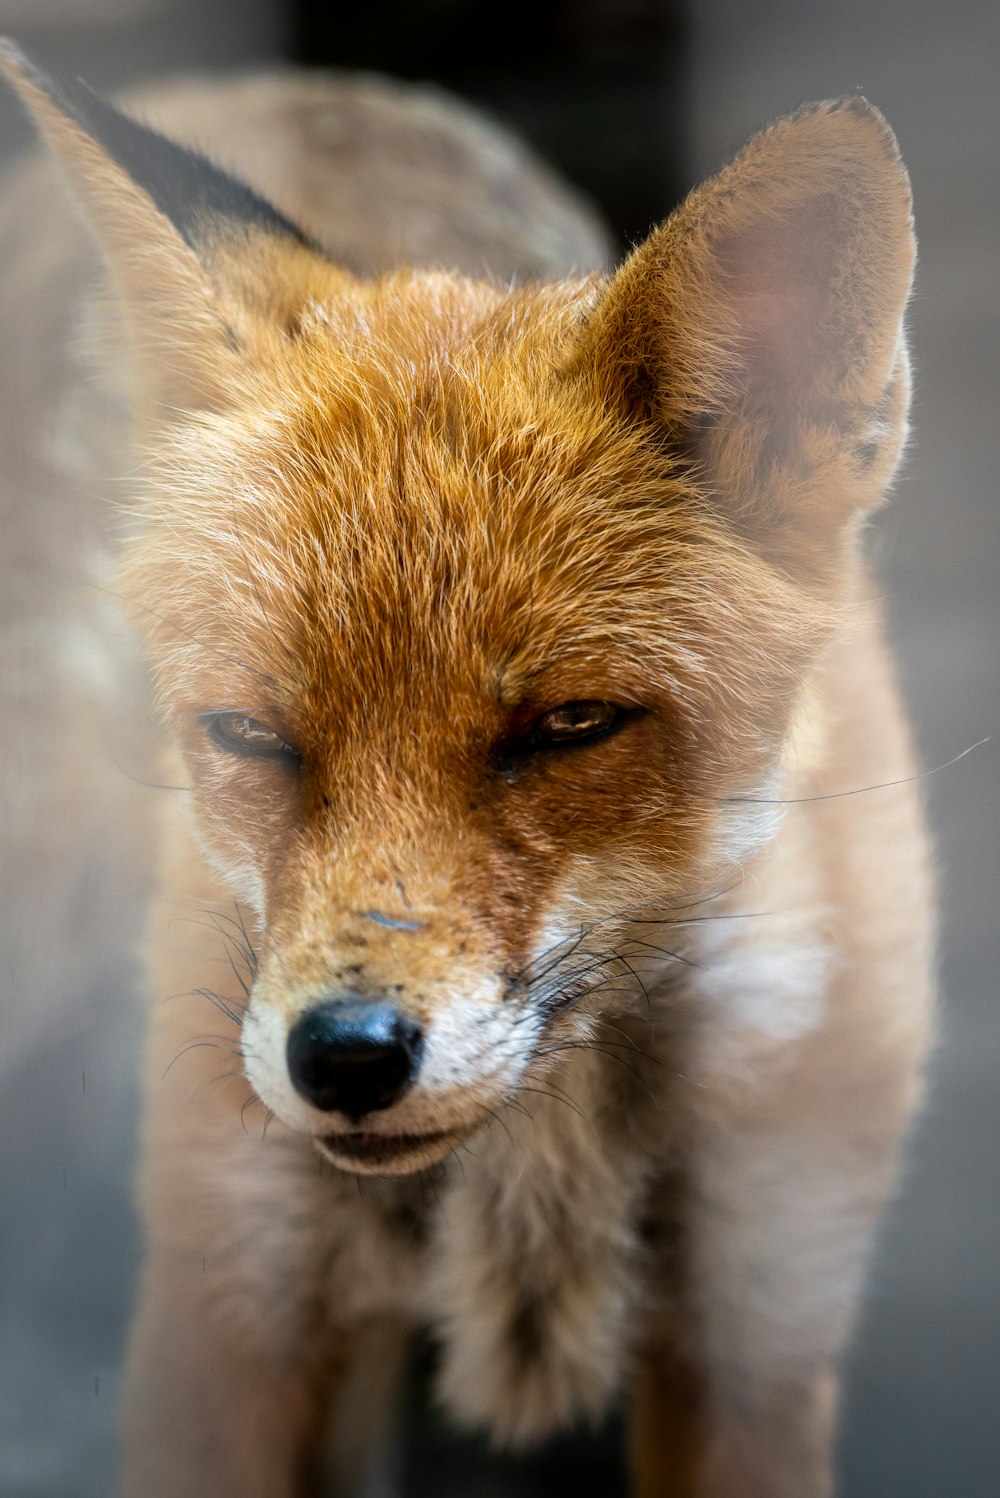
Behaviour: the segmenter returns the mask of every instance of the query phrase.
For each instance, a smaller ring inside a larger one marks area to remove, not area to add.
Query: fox
[[[122,1454],[127,1498],[300,1498],[363,1493],[389,1444],[403,1370],[415,1334],[436,1346],[436,1392],[444,1412],[504,1447],[526,1448],[554,1433],[625,1411],[632,1498],[830,1498],[842,1367],[934,1035],[935,879],[909,735],[865,542],[908,435],[906,312],[915,259],[910,188],[893,132],[863,98],[822,101],[767,126],[616,265],[584,205],[517,158],[501,191],[497,161],[515,149],[457,106],[369,81],[297,78],[179,93],[173,134],[200,111],[237,159],[241,135],[290,142],[267,188],[245,141],[236,173],[63,77],[50,76],[7,41],[0,57],[98,250],[107,289],[78,323],[113,393],[102,411],[129,499],[117,524],[113,590],[124,626],[107,627],[101,669],[127,682],[157,785],[130,821],[116,869],[148,907],[143,945],[148,1035],[139,1192],[146,1256],[128,1348]],[[314,127],[324,99],[353,90],[353,156]],[[98,482],[65,459],[91,514]],[[432,107],[452,132],[431,148],[424,124]]]

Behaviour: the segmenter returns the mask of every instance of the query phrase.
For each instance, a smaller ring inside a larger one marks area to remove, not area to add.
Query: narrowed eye
[[[598,738],[616,726],[624,716],[624,709],[605,701],[584,700],[566,703],[547,711],[535,723],[532,737],[537,745],[577,742]]]
[[[516,778],[522,766],[529,760],[550,750],[570,749],[596,742],[610,736],[630,718],[640,714],[643,709],[621,706],[607,701],[590,699],[568,702],[550,709],[537,717],[526,732],[500,742],[496,768],[507,778]]]
[[[283,759],[298,763],[300,759],[297,749],[264,723],[241,711],[200,713],[199,719],[216,746],[231,753],[247,757]]]

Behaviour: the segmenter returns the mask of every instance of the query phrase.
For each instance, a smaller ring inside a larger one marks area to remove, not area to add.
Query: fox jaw
[[[447,1155],[606,1015],[635,1007],[682,965],[687,918],[725,885],[774,826],[767,802],[795,706],[852,587],[860,521],[886,488],[903,442],[908,385],[901,324],[913,263],[907,182],[887,126],[863,100],[818,105],[772,127],[695,194],[609,278],[509,289],[419,270],[364,282],[331,263],[305,233],[231,179],[129,121],[80,86],[53,85],[8,47],[3,63],[65,167],[109,264],[135,372],[140,439],[149,455],[138,525],[124,552],[120,589],[149,649],[164,710],[187,766],[196,836],[210,862],[257,917],[257,967],[242,1026],[247,1075],[263,1102],[347,1171],[406,1174]]]

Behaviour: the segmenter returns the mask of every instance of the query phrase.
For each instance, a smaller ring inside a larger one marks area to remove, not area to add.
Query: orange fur
[[[59,158],[109,261],[139,382],[136,413],[146,463],[118,585],[151,661],[168,732],[166,774],[190,777],[192,821],[169,809],[149,969],[156,994],[209,986],[242,1010],[245,996],[211,969],[219,930],[178,932],[167,918],[236,891],[254,949],[242,1032],[250,1081],[195,1052],[180,1084],[163,1069],[205,1024],[193,996],[157,1014],[151,1041],[144,1197],[151,1248],[130,1371],[129,1492],[291,1495],[333,1367],[343,1374],[371,1322],[433,1322],[443,1345],[441,1392],[454,1413],[519,1443],[604,1406],[637,1367],[636,1492],[654,1498],[672,1473],[690,1498],[819,1498],[828,1493],[834,1383],[871,1237],[915,1098],[928,1031],[931,900],[918,804],[905,785],[872,804],[823,796],[907,775],[908,749],[866,584],[861,525],[888,485],[903,443],[908,384],[901,324],[914,261],[907,182],[886,124],[863,100],[813,107],[761,134],[613,273],[509,287],[420,267],[362,278],[267,220],[171,218],[74,106],[11,51],[4,63]],[[358,1160],[344,1153],[359,1133],[295,1097],[284,1073],[284,1036],[311,1005],[345,991],[391,1001],[425,1036],[423,1068],[401,1100],[368,1121]],[[616,704],[618,730],[595,742],[540,750],[531,735],[550,710],[575,702]],[[238,709],[296,751],[250,759],[219,750],[202,718]],[[267,1164],[249,1154],[239,1134],[253,1085],[278,1118]],[[351,1169],[372,1174],[372,1197],[354,1197]],[[338,1171],[315,1177],[313,1139]],[[558,1106],[566,1090],[588,1115],[581,1121]],[[777,801],[798,802],[776,836]]]

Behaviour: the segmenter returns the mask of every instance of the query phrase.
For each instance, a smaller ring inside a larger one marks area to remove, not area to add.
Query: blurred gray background
[[[282,57],[434,77],[490,104],[600,200],[623,241],[636,237],[761,124],[807,100],[861,90],[882,108],[896,130],[913,179],[921,257],[911,324],[916,370],[915,435],[907,468],[874,539],[924,764],[939,765],[1000,728],[997,574],[1000,545],[996,482],[1000,348],[1000,6],[993,0],[810,3],[806,0],[591,0],[490,6],[454,0],[372,1],[362,18],[335,4],[269,0],[0,0],[0,29],[107,88],[184,66],[230,69]],[[944,879],[943,1026],[930,1103],[913,1144],[905,1188],[887,1226],[849,1376],[841,1455],[842,1498],[994,1498],[1000,1487],[1000,1013],[997,997],[1000,740],[994,740],[926,782]],[[138,1028],[122,1037],[118,1010],[114,1047],[98,1021],[44,1042],[0,1087],[0,1498],[108,1498],[114,1491],[114,1429],[120,1347],[136,1263],[137,1233],[127,1205],[136,1100],[120,1059],[138,1045]],[[432,1429],[411,1469],[413,1492],[469,1498],[526,1498],[568,1485],[609,1498],[619,1479],[611,1442],[565,1446],[521,1468],[488,1462],[472,1443],[450,1450]],[[0,101],[0,160],[27,141],[27,131],[8,100]]]

